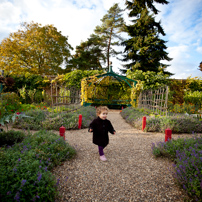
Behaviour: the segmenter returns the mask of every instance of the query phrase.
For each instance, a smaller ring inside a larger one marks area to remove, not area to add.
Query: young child
[[[107,146],[109,142],[109,139],[108,132],[112,133],[110,134],[115,134],[116,131],[114,129],[111,123],[107,118],[108,113],[109,109],[105,106],[102,106],[98,107],[96,112],[98,117],[92,121],[89,127],[89,132],[93,132],[93,143],[97,145],[98,145],[98,147],[100,158],[102,161],[106,161],[107,160],[104,154],[103,149]]]

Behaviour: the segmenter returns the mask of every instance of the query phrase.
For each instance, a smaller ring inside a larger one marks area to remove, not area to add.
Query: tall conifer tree
[[[119,54],[113,47],[114,46],[120,45],[120,40],[122,40],[121,36],[119,35],[122,31],[123,33],[124,24],[124,20],[122,16],[122,12],[123,10],[119,8],[118,4],[116,3],[109,9],[107,14],[103,16],[102,20],[101,18],[102,23],[100,26],[96,26],[95,30],[94,30],[96,34],[102,38],[104,43],[106,44],[104,51],[104,55],[106,56],[107,62],[107,66],[109,69],[109,64],[110,56],[115,56]]]
[[[132,1],[127,0],[125,4],[127,5],[126,9],[130,10],[129,17],[133,18],[132,23],[134,24],[126,26],[126,31],[130,38],[121,44],[125,46],[123,62],[131,62],[123,66],[127,69],[131,69],[135,70],[138,69],[144,71],[152,71],[157,72],[161,70],[165,73],[171,74],[171,73],[164,71],[168,65],[161,63],[161,60],[165,60],[169,61],[173,59],[168,57],[168,53],[165,51],[167,48],[165,44],[167,42],[159,38],[160,34],[164,36],[165,34],[160,22],[155,22],[155,15],[159,12],[156,8],[153,3],[155,2],[163,4],[167,4],[169,2],[165,0],[130,0]],[[126,70],[122,70],[122,72],[126,72]]]

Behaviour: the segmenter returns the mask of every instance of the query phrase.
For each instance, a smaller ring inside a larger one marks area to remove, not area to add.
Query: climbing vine
[[[143,85],[141,81],[137,81],[139,82],[135,85],[133,84],[131,91],[131,104],[133,107],[137,107],[138,105],[138,100],[141,90],[142,92],[143,86]]]
[[[133,88],[129,88],[131,87],[124,81],[120,79],[112,77],[113,76],[108,76],[100,77],[93,76],[86,78],[82,79],[81,84],[81,93],[82,105],[94,104],[98,104],[100,105],[104,104],[111,105],[130,105],[132,101],[133,106],[135,102],[133,98],[135,97],[137,89],[136,89],[134,85]],[[132,93],[133,91],[133,97],[132,95],[131,91]]]

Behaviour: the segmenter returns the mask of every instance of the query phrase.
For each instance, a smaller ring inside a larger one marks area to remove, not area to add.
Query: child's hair
[[[97,116],[101,114],[101,112],[107,110],[105,111],[109,111],[108,107],[106,106],[99,106],[98,108],[97,106],[96,112]]]

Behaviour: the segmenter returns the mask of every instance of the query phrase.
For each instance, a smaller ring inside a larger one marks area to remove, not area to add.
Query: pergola
[[[113,66],[110,66],[109,71],[106,73],[94,76],[95,77],[84,78],[82,81],[82,93],[81,100],[82,98],[82,103],[84,106],[95,105],[106,105],[110,107],[132,106],[132,102],[136,102],[135,98],[134,100],[131,99],[132,88],[136,87],[137,81],[128,78],[124,76],[119,75],[113,72],[112,67]]]

